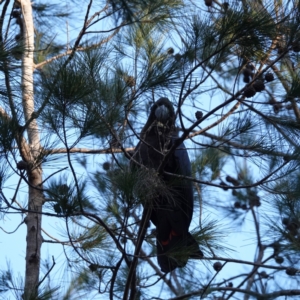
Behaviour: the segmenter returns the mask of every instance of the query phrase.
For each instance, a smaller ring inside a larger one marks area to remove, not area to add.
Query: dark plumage
[[[197,243],[188,230],[191,222],[193,211],[193,191],[192,182],[178,178],[165,174],[162,171],[186,176],[191,176],[191,166],[187,151],[183,142],[179,145],[166,162],[165,161],[165,156],[177,139],[174,135],[175,114],[172,103],[166,98],[161,98],[153,104],[149,117],[141,133],[141,139],[132,158],[147,167],[159,171],[160,164],[164,162],[164,169],[158,174],[166,186],[166,189],[159,190],[155,191],[155,198],[151,199],[152,207],[151,221],[156,226],[157,236],[157,256],[158,262],[163,272],[170,272],[176,268],[185,266],[189,257],[202,257],[203,255],[199,248]]]

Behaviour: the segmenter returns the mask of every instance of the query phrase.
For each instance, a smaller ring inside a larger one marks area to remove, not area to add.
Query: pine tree
[[[22,221],[14,227],[26,226],[26,242],[18,245],[25,253],[25,273],[22,279],[14,277],[18,270],[1,269],[0,294],[5,300],[12,296],[18,299],[95,299],[151,299],[273,299],[282,297],[297,299],[300,294],[298,286],[300,242],[300,175],[299,171],[300,85],[299,61],[300,43],[300,2],[295,0],[277,1],[202,1],[158,0],[62,1],[58,4],[21,0],[1,2],[0,35],[0,188],[1,230],[8,233],[7,222],[10,215],[17,215]],[[184,141],[192,161],[193,177],[183,178],[176,174],[167,174],[177,180],[191,180],[194,185],[195,207],[191,231],[205,256],[201,259],[190,259],[186,266],[166,274],[161,271],[156,261],[155,228],[145,215],[147,206],[158,193],[168,195],[168,190],[157,170],[144,167],[132,169],[133,154],[152,104],[160,97],[168,97],[175,107],[178,141]],[[227,238],[236,231],[242,234],[244,244],[250,244],[251,258],[236,252],[240,241]],[[43,245],[59,244],[62,256],[53,250],[51,261],[42,254]],[[55,224],[56,228],[49,228],[48,223]],[[65,259],[57,263],[58,256]]]

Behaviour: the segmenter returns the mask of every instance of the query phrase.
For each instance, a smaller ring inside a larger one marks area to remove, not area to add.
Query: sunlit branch
[[[135,148],[134,147],[130,147],[128,148],[124,148],[123,150],[120,148],[114,148],[98,149],[78,148],[73,148],[69,149],[69,153],[76,153],[95,154],[103,154],[118,153],[129,152],[134,151]],[[57,149],[44,149],[43,152],[45,155],[58,154],[63,154],[67,153],[67,149],[65,148],[59,148]]]

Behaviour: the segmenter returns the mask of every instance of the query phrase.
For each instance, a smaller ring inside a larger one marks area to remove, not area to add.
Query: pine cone
[[[234,203],[234,207],[238,209],[241,208],[241,203],[238,201],[237,201]]]
[[[20,33],[18,34],[16,34],[15,37],[15,41],[17,41],[21,40],[22,36]]]
[[[250,77],[251,76],[252,78],[253,75],[252,70],[249,68],[247,67],[243,69],[243,75],[246,76]]]
[[[248,208],[246,204],[242,204],[241,208],[244,210],[248,210],[246,209]]]
[[[226,181],[231,183],[235,186],[239,186],[239,181],[232,177],[228,175],[226,177]]]
[[[201,111],[197,111],[195,114],[196,119],[199,120],[202,118],[203,114]]]
[[[180,61],[182,57],[179,53],[178,53],[174,55],[174,57],[176,61]]]
[[[282,108],[282,104],[281,103],[277,103],[273,105],[273,110],[275,114],[279,113],[279,112]]]
[[[253,85],[253,88],[257,91],[255,92],[260,92],[264,90],[265,88],[265,86],[262,80],[257,80],[253,83],[252,87]]]
[[[167,54],[169,55],[173,55],[174,53],[174,48],[170,47],[167,49]]]
[[[229,7],[229,3],[228,2],[224,2],[223,5],[223,6],[226,11]]]
[[[266,73],[265,76],[265,80],[268,82],[270,82],[274,80],[274,75],[273,74],[269,72],[270,73]]]
[[[221,180],[219,184],[220,185],[224,187],[222,189],[225,191],[229,190],[228,189],[228,185],[224,182]]]
[[[249,203],[251,207],[255,207],[253,206],[259,207],[261,205],[260,198],[260,197],[256,195],[254,196],[250,196],[249,199]]]
[[[136,82],[134,77],[132,76],[125,76],[124,80],[126,84],[128,87],[132,87],[135,86]]]
[[[17,164],[17,169],[20,170],[26,170],[28,167],[28,163],[22,160],[23,161],[19,161]]]
[[[284,47],[280,47],[280,45],[277,49],[277,51],[279,55],[283,53],[284,53],[285,49]]]
[[[219,271],[222,269],[222,263],[217,261],[217,263],[216,261],[213,265],[214,270],[218,272]]]
[[[21,11],[17,10],[13,10],[12,13],[12,18],[17,18],[21,15]]]
[[[208,6],[212,6],[212,2],[214,1],[211,0],[205,0],[205,5]]]
[[[247,88],[244,90],[244,96],[248,98],[249,98],[253,97],[256,93],[256,90],[251,86]]]
[[[283,263],[284,259],[283,257],[279,256],[275,257],[275,259],[276,263],[281,264]]]
[[[106,171],[108,171],[110,168],[110,163],[108,162],[104,162],[102,166],[102,168]]]
[[[255,68],[253,64],[252,63],[248,63],[247,66],[247,68],[251,70],[252,71],[254,71]],[[252,19],[248,19],[251,20],[252,23]]]
[[[245,75],[244,74],[243,80],[245,83],[249,83],[250,81],[250,77]]]
[[[269,277],[267,273],[264,271],[260,272],[259,275],[263,278],[268,278]]]
[[[196,119],[199,120],[203,117],[203,113],[201,111],[197,111],[195,114]]]
[[[297,271],[298,270],[292,267],[290,267],[286,269],[286,274],[292,276],[296,275]]]

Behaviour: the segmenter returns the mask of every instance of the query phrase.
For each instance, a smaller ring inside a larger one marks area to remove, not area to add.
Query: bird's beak
[[[155,111],[155,115],[157,119],[158,124],[159,123],[163,123],[163,124],[167,122],[169,120],[170,116],[169,109],[164,105],[162,105],[158,107]]]

